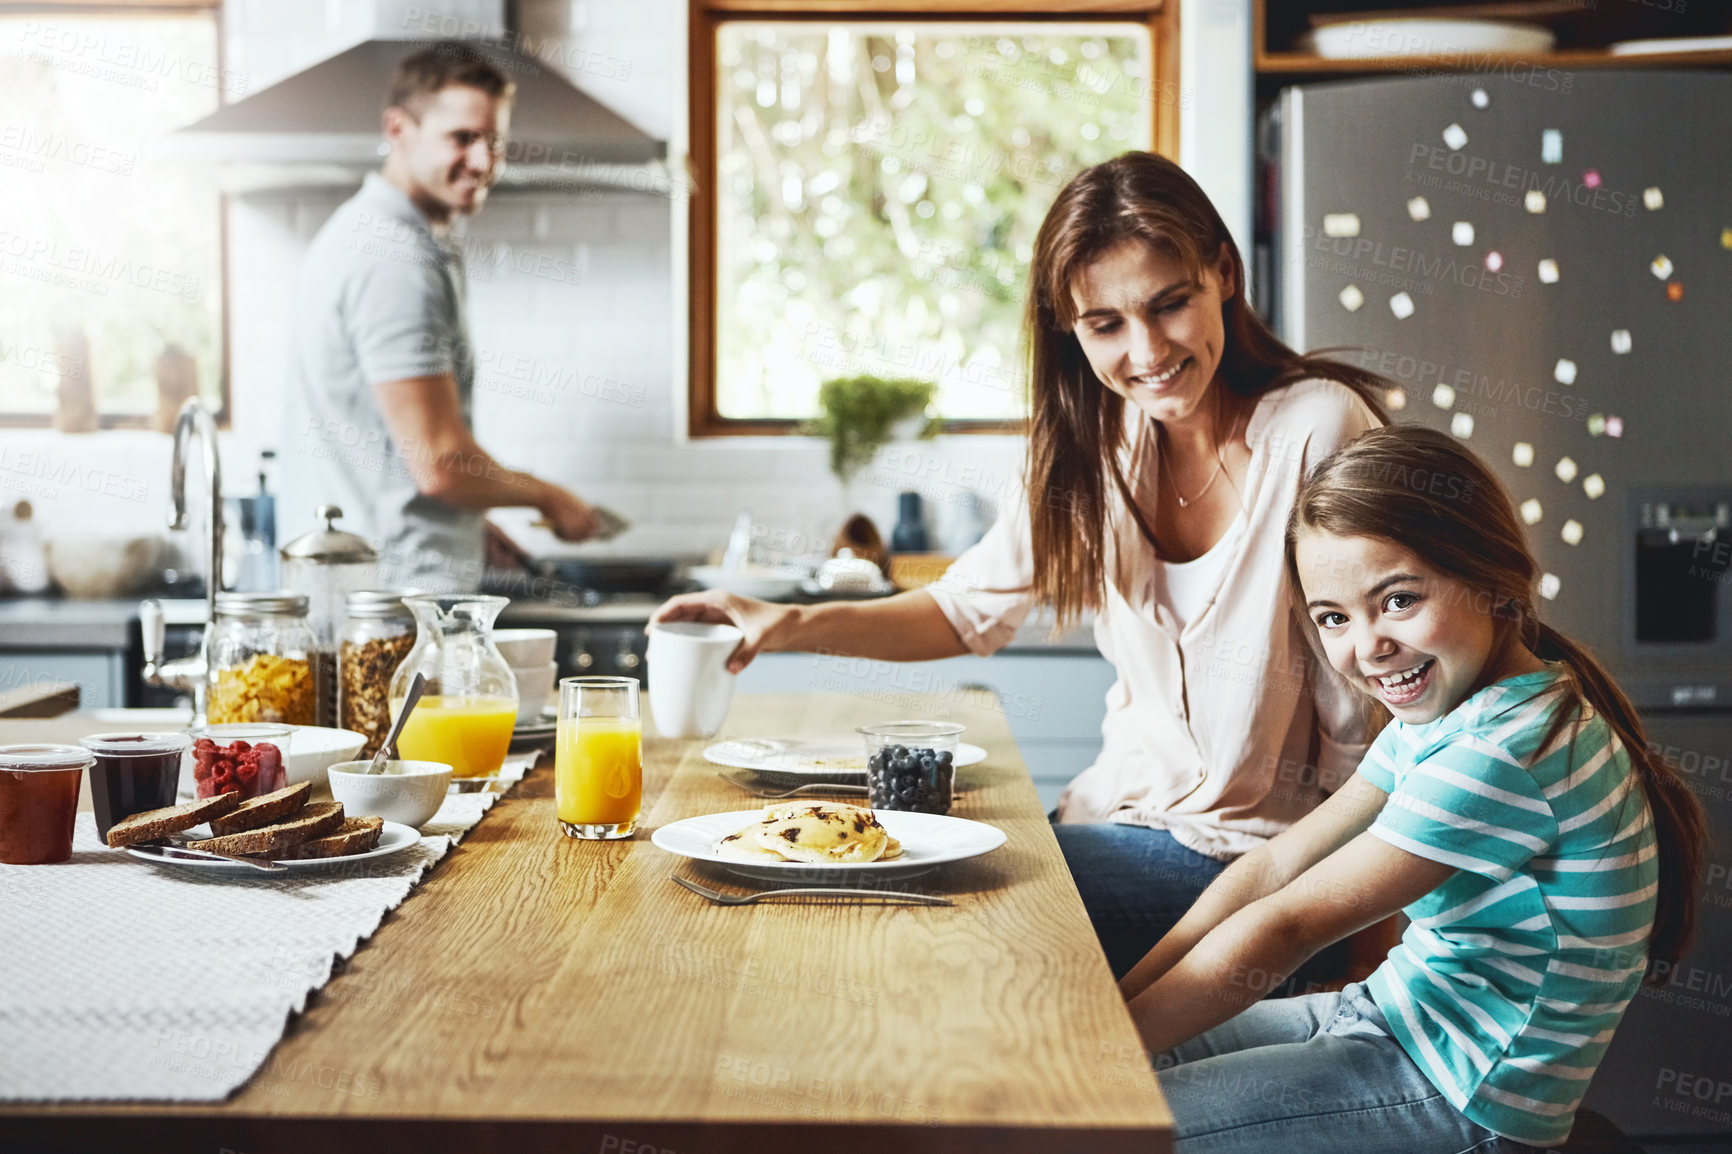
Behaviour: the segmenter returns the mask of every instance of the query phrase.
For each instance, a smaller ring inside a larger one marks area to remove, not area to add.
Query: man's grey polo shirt
[[[368,175],[360,191],[336,210],[311,243],[301,271],[291,328],[279,521],[284,542],[314,526],[314,508],[331,503],[344,509],[342,528],[370,539],[381,551],[380,584],[436,591],[472,591],[479,586],[483,561],[483,519],[479,513],[461,510],[420,495],[407,464],[423,447],[393,442],[372,393],[373,385],[402,379],[450,373],[455,379],[465,424],[471,420],[474,363],[465,323],[465,274],[460,251],[437,237],[407,195],[376,173]]]

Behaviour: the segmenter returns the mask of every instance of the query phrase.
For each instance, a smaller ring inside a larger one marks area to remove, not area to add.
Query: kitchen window
[[[691,353],[690,433],[695,436],[790,433],[815,413],[818,387],[828,378],[866,375],[931,381],[948,431],[1011,431],[1026,414],[1026,383],[1020,355],[1022,310],[1035,233],[1054,197],[1077,170],[1134,148],[1175,153],[1179,100],[1172,6],[1110,2],[1068,4],[1062,15],[1031,3],[1000,3],[990,12],[926,0],[887,5],[799,0],[715,0],[693,6],[691,90],[693,196],[690,203]]]
[[[163,3],[149,12],[74,4],[9,7],[0,17],[0,426],[49,426],[78,432],[103,427],[156,427],[193,394],[226,417],[222,205],[210,175],[155,152],[164,134],[215,111],[223,100],[245,95],[243,81],[221,67],[218,16],[213,5]]]

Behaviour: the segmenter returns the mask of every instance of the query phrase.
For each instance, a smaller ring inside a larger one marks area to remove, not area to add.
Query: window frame
[[[829,19],[896,22],[1005,21],[1081,24],[1096,22],[1145,24],[1151,39],[1152,85],[1169,85],[1179,74],[1179,0],[689,0],[687,112],[689,135],[687,163],[691,192],[687,205],[687,398],[684,435],[689,439],[797,435],[799,420],[774,418],[725,418],[717,411],[715,330],[718,224],[716,103],[718,33],[725,23],[754,20],[822,22]],[[1151,100],[1150,111],[1155,152],[1178,158],[1180,102]],[[947,434],[1021,434],[1025,428],[1023,420],[945,420],[941,430]]]
[[[203,15],[209,18],[215,31],[216,67],[221,75],[227,72],[223,0],[38,0],[0,5],[8,16],[41,14],[85,18],[107,16],[123,17],[158,16],[189,18]],[[229,194],[219,188],[217,196],[218,320],[218,408],[211,414],[219,430],[232,428],[231,353],[229,271]],[[97,404],[97,430],[128,429],[158,429],[158,413],[114,413]],[[56,412],[10,412],[0,409],[0,429],[52,429]],[[228,103],[223,84],[215,85],[219,109]]]

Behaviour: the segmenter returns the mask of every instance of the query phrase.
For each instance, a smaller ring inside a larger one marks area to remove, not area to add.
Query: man
[[[465,277],[462,255],[448,237],[454,218],[478,212],[501,169],[514,85],[491,62],[466,44],[444,42],[406,56],[392,76],[383,117],[388,159],[317,233],[303,266],[292,332],[287,407],[284,502],[287,535],[311,528],[314,507],[329,503],[343,508],[346,527],[381,546],[381,584],[445,592],[475,591],[488,553],[515,553],[507,538],[482,515],[485,509],[504,506],[536,507],[558,537],[575,542],[595,535],[600,523],[590,506],[559,486],[498,464],[475,440],[470,425],[474,362],[465,319]]]

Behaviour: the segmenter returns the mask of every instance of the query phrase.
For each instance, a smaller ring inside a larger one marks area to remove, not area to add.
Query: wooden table
[[[971,790],[952,812],[1005,829],[1006,846],[908,883],[955,898],[954,908],[792,903],[716,908],[667,880],[676,868],[728,885],[729,875],[687,864],[649,844],[648,830],[684,817],[757,804],[717,779],[698,742],[647,741],[646,822],[632,841],[586,844],[556,833],[551,772],[539,769],[501,801],[311,1002],[255,1077],[228,1102],[206,1105],[0,1105],[0,1148],[210,1151],[598,1151],[602,1154],[696,1154],[776,1148],[845,1151],[1162,1151],[1169,1148],[1170,1117],[1003,718],[967,709],[968,738],[989,750],[987,761],[958,775]],[[932,716],[933,699],[887,702],[817,695],[740,697],[730,717],[730,734],[831,734],[894,715]],[[78,717],[0,724],[0,741],[66,739]]]

